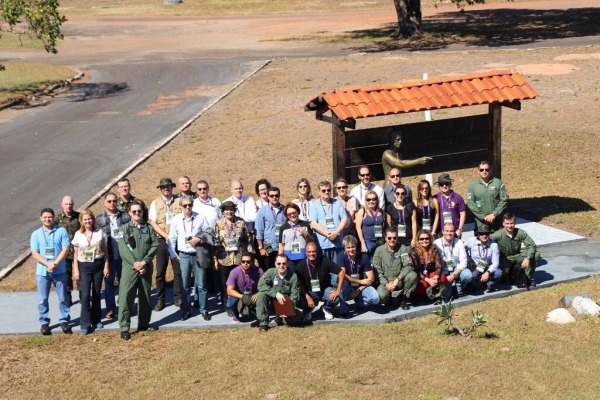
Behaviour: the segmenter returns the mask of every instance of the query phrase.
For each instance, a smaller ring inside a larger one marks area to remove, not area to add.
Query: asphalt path
[[[66,194],[73,195],[77,207],[88,200],[112,179],[185,123],[233,83],[237,82],[250,72],[253,65],[248,59],[232,59],[171,61],[90,65],[88,69],[93,70],[92,80],[75,86],[52,101],[49,105],[30,110],[0,124],[0,173],[4,189],[0,194],[0,267],[5,267],[29,248],[29,234],[39,226],[38,214],[41,209],[49,206],[59,211],[61,198]],[[181,104],[156,103],[158,96],[175,96]],[[203,95],[203,87],[216,88],[211,96]]]

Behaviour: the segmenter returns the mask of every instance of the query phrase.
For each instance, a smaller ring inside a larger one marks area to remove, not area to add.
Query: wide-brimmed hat
[[[481,234],[488,234],[488,235],[493,233],[490,227],[489,226],[484,224],[480,228],[475,231],[475,233],[477,236]]]
[[[169,178],[162,178],[160,181],[158,186],[157,187],[157,188],[168,187],[172,187],[172,188],[176,187],[176,184]]]
[[[220,207],[221,211],[225,210],[227,208],[231,208],[235,210],[236,210],[237,206],[233,202],[228,200],[228,201],[223,202]]]
[[[453,181],[450,177],[450,175],[445,173],[444,174],[440,174],[436,183],[436,184],[447,183],[451,184]]]

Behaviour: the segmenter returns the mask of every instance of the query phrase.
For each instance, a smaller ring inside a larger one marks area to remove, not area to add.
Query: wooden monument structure
[[[333,178],[343,177],[353,184],[357,181],[358,168],[362,165],[370,166],[373,181],[385,179],[381,159],[383,152],[391,147],[389,136],[395,132],[402,132],[402,143],[399,151],[401,159],[414,159],[427,156],[433,158],[428,163],[403,170],[403,176],[409,176],[474,167],[482,160],[489,160],[494,168],[494,175],[501,177],[501,125],[502,107],[521,110],[521,100],[536,98],[538,94],[520,74],[507,70],[492,71],[424,80],[417,80],[383,85],[343,87],[318,95],[305,104],[305,111],[315,111],[316,119],[332,123],[333,161]],[[414,123],[356,130],[356,119],[363,118],[471,106],[488,105],[488,112],[482,114]]]

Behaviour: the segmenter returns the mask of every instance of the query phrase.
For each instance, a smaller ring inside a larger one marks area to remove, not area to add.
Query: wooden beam
[[[346,137],[344,129],[345,128],[332,124],[332,146],[333,162],[332,179],[332,183],[340,177],[345,177],[346,163],[345,153]]]
[[[521,103],[519,100],[515,100],[511,102],[506,102],[500,103],[502,107],[503,106],[506,107],[519,111],[521,110]]]
[[[322,121],[331,123],[332,125],[339,126],[344,128],[355,129],[356,124],[356,120],[339,120],[335,115],[332,117],[324,115],[319,115],[321,116],[316,116],[317,119]]]
[[[492,165],[494,176],[495,176],[501,179],[502,170],[501,155],[501,124],[502,106],[496,102],[489,105],[490,125],[490,130],[489,145],[491,158],[489,161]]]

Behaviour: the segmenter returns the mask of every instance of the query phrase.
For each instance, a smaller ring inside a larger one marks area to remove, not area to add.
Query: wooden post
[[[489,105],[490,127],[489,150],[490,148],[490,162],[492,165],[494,176],[501,179],[502,170],[501,155],[501,124],[502,106],[496,102]]]
[[[333,166],[332,183],[340,177],[346,178],[346,159],[345,154],[346,142],[346,138],[344,128],[336,125],[332,123],[332,144]]]

